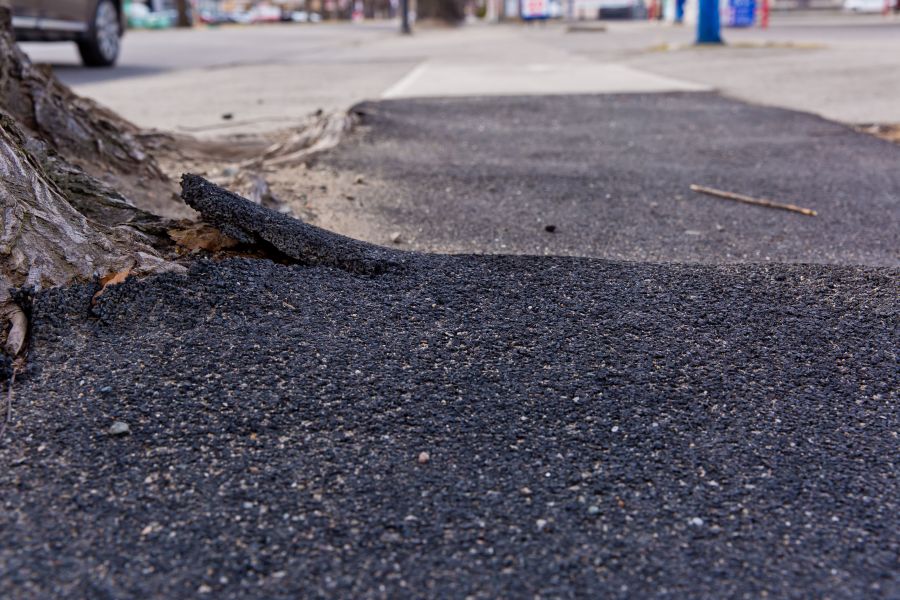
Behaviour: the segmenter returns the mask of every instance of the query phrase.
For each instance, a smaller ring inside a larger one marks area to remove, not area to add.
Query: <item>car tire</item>
[[[121,32],[120,16],[115,3],[111,0],[99,0],[85,38],[77,42],[83,65],[91,67],[109,67],[114,65],[118,57],[120,48]]]

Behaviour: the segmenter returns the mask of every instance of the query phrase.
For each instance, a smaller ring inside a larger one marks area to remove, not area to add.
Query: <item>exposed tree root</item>
[[[270,247],[293,262],[311,265],[327,265],[360,274],[373,275],[402,269],[406,259],[405,253],[352,239],[327,231],[255,204],[196,175],[185,174],[182,179],[182,197],[189,205],[200,213],[203,219],[237,242],[250,246]]]
[[[64,158],[66,162],[92,176],[95,181],[103,181],[132,202],[147,208],[155,208],[167,202],[174,205],[176,196],[174,183],[165,176],[154,159],[145,149],[136,126],[93,101],[77,95],[54,77],[49,67],[33,65],[15,43],[11,33],[9,9],[0,7],[0,110],[8,114],[28,137],[38,140],[45,148],[40,154],[55,154]],[[84,190],[84,181],[71,180],[77,189]],[[66,178],[59,182],[61,192],[66,193]]]
[[[900,124],[864,124],[856,126],[856,130],[896,143],[900,143]]]
[[[394,262],[386,251],[345,239],[297,222],[292,227],[298,239],[284,239],[283,228],[263,228],[269,213],[264,207],[281,208],[262,171],[272,166],[283,168],[303,163],[318,152],[334,147],[355,122],[354,115],[317,113],[304,127],[275,138],[248,139],[240,143],[202,141],[144,131],[90,100],[78,96],[54,78],[49,68],[33,65],[15,43],[11,31],[9,9],[0,8],[0,208],[0,340],[9,356],[20,353],[27,337],[27,317],[13,299],[10,290],[27,286],[36,290],[121,273],[137,275],[183,269],[167,255],[172,222],[155,215],[191,215],[178,200],[174,184],[155,157],[162,156],[170,168],[182,158],[230,164],[233,178],[260,207],[198,179],[187,178],[185,198],[225,234],[240,243],[268,243],[293,261],[336,265],[361,273],[381,272]],[[220,250],[236,243],[207,229],[182,224],[172,237],[198,249]]]

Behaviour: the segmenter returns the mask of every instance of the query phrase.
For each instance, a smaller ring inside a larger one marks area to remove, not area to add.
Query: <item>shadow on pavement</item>
[[[90,68],[75,63],[49,63],[55,74],[60,80],[69,85],[87,84],[153,75],[170,70],[166,68],[146,65],[120,66],[108,69]]]

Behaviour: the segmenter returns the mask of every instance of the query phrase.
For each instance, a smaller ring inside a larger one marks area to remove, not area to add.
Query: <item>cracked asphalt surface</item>
[[[15,382],[14,419],[0,446],[0,596],[20,598],[422,598],[511,597],[896,598],[900,593],[900,486],[897,481],[900,320],[900,269],[894,266],[639,263],[586,258],[425,254],[378,248],[324,232],[255,206],[188,175],[184,195],[209,220],[249,244],[269,244],[281,259],[196,260],[187,274],[167,274],[110,287],[91,307],[95,284],[45,291],[34,299],[28,370]]]
[[[900,208],[900,147],[814,115],[739,102],[711,93],[641,94],[392,100],[356,106],[363,115],[363,132],[320,158],[321,165],[361,174],[383,185],[360,186],[345,209],[382,222],[387,235],[399,231],[415,250],[449,252],[588,256],[635,261],[726,262],[790,262],[900,266]],[[689,190],[691,183],[812,208],[820,213],[814,218],[697,195]]]

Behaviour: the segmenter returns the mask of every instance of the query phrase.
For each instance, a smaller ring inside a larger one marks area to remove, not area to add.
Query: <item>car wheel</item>
[[[99,0],[94,14],[94,18],[89,27],[86,37],[78,42],[79,51],[84,65],[94,67],[108,67],[114,65],[119,55],[121,33],[118,9],[112,0]]]

